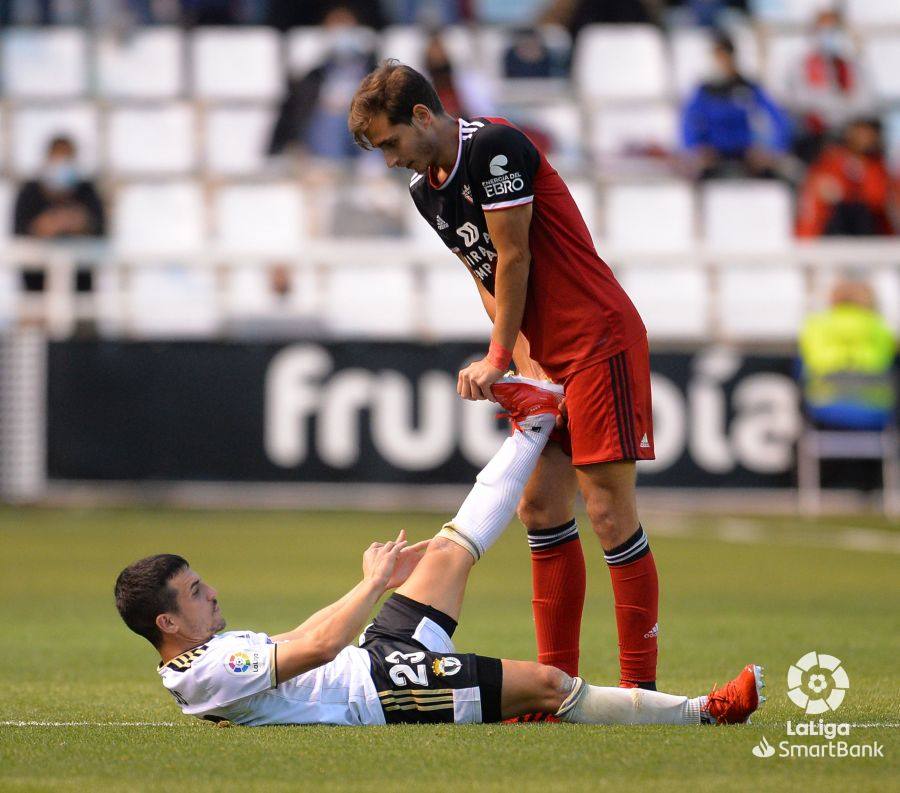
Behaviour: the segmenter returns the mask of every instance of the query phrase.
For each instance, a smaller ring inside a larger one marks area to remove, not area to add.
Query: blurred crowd
[[[611,0],[601,3],[566,0],[514,3],[443,0],[327,3],[266,0],[15,0],[4,6],[10,22],[74,22],[88,17],[99,22],[173,22],[220,25],[262,21],[282,27],[319,24],[333,42],[322,61],[305,73],[291,75],[267,145],[270,157],[301,160],[304,174],[316,171],[308,163],[343,163],[362,157],[346,131],[346,109],[358,82],[376,63],[373,48],[362,32],[391,23],[418,21],[429,24],[423,66],[450,114],[460,116],[498,113],[490,83],[477,70],[455,67],[440,29],[445,24],[474,19],[475,13],[521,15],[523,6],[530,6],[531,25],[519,24],[502,59],[503,78],[556,79],[567,77],[571,50],[550,43],[537,23],[559,23],[574,31],[593,22],[648,22],[711,26],[711,68],[681,106],[681,152],[672,153],[673,171],[693,179],[758,178],[783,180],[797,190],[796,232],[799,236],[895,234],[898,228],[898,178],[889,168],[876,101],[853,40],[837,10],[821,10],[808,25],[806,51],[790,67],[781,101],[742,72],[734,42],[718,23],[741,11],[739,1],[691,0],[675,5],[651,0]],[[15,211],[16,233],[41,236],[103,233],[99,197],[74,173],[73,141],[53,140],[43,177],[22,186]],[[553,144],[540,122],[522,125],[543,144]],[[85,210],[76,216],[73,204]]]

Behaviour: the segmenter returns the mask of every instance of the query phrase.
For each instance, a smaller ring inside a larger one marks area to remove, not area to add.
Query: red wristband
[[[493,340],[492,339],[486,359],[492,366],[502,371],[506,371],[509,367],[512,356],[512,352]]]

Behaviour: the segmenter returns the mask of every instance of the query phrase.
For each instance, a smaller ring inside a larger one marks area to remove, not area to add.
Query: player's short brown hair
[[[371,146],[364,133],[373,118],[380,113],[384,113],[391,124],[412,124],[412,109],[418,104],[424,105],[436,114],[443,114],[444,108],[433,86],[424,75],[394,59],[387,59],[363,79],[351,102],[347,125],[357,144],[369,150]]]
[[[177,573],[190,566],[186,559],[173,554],[158,554],[137,561],[125,568],[117,578],[114,591],[117,610],[126,624],[131,630],[145,638],[159,649],[163,636],[156,624],[156,617],[164,613],[177,611],[177,592],[167,584]]]

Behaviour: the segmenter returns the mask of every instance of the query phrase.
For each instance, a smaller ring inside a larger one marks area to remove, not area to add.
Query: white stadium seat
[[[702,199],[703,229],[704,240],[714,249],[725,252],[767,253],[786,250],[793,237],[793,217],[792,198],[789,188],[780,182],[764,180],[747,180],[730,182],[715,182],[704,185]]]
[[[549,136],[552,143],[546,153],[556,169],[574,170],[582,165],[584,133],[582,116],[580,108],[576,102],[555,100],[549,102],[517,107],[510,117],[517,125],[531,127]]]
[[[885,103],[900,103],[900,32],[880,34],[866,37],[863,48],[864,62],[873,83],[876,94]]]
[[[669,73],[663,37],[659,30],[649,25],[590,25],[583,28],[576,41],[572,73],[581,97],[593,102],[620,101],[643,101],[665,98],[669,91]]]
[[[125,286],[126,303],[119,312],[109,305],[109,292],[106,283],[119,276],[119,270],[101,273],[101,300],[107,303],[101,327],[104,331],[124,329],[144,337],[207,336],[217,331],[219,318],[216,296],[215,273],[210,269],[194,265],[190,259],[204,249],[204,209],[201,191],[197,184],[187,180],[162,183],[142,183],[127,185],[119,190],[113,212],[112,239],[115,252],[132,265]]]
[[[246,256],[281,257],[296,257],[301,253],[303,241],[308,238],[308,212],[299,188],[293,182],[250,185],[233,185],[220,188],[216,193],[213,204],[214,226],[214,238],[221,252]]]
[[[885,27],[889,26],[900,27],[900,4],[895,0],[845,0],[844,5],[846,18],[849,24],[859,27]]]
[[[3,91],[6,96],[14,98],[54,99],[78,97],[85,92],[87,79],[87,50],[84,32],[75,28],[57,28],[27,29],[21,28],[8,30],[3,37],[2,58]]]
[[[617,277],[639,311],[648,331],[651,340],[704,340],[708,337],[709,325],[709,292],[705,274],[700,268],[689,266],[639,266],[618,267]]]
[[[204,148],[205,168],[213,176],[241,176],[258,174],[267,169],[267,150],[275,119],[275,111],[268,106],[209,107],[204,118],[205,144]]]
[[[595,111],[591,119],[591,145],[594,156],[601,159],[621,156],[630,150],[657,147],[664,151],[675,151],[679,146],[679,131],[678,117],[674,108],[666,103],[653,103],[633,106],[609,107]]]
[[[336,35],[349,35],[345,28],[338,30],[310,27],[298,27],[288,31],[286,43],[286,61],[289,74],[295,77],[303,75],[322,64],[332,50]],[[357,48],[362,52],[369,53],[374,51],[377,45],[377,36],[373,30],[363,27],[356,27],[352,32]]]
[[[900,271],[895,267],[877,271],[872,279],[878,308],[897,335],[900,334]]]
[[[688,251],[695,241],[696,211],[693,191],[689,184],[682,182],[657,183],[610,186],[606,191],[604,212],[605,222],[603,241],[618,251],[642,253],[674,253]]]
[[[669,40],[672,59],[672,72],[675,91],[682,98],[690,95],[702,83],[710,79],[712,63],[712,37],[709,32],[699,28],[678,28],[670,34]],[[750,27],[743,27],[738,30],[730,31],[735,44],[738,62],[741,72],[749,77],[758,75],[760,64],[760,54],[755,32]]]
[[[6,163],[7,145],[8,141],[6,133],[6,123],[8,116],[4,111],[2,107],[0,107],[0,173],[6,173]]]
[[[170,99],[181,95],[184,90],[184,65],[185,59],[184,34],[177,28],[145,28],[124,36],[107,34],[99,37],[96,43],[98,92],[101,96],[113,99],[134,99],[149,100]]]
[[[415,317],[415,298],[417,291],[414,273],[407,267],[370,266],[348,262],[330,268],[325,279],[323,314],[324,325],[333,333],[356,336],[384,337],[388,338],[407,337],[417,332]]]
[[[590,181],[576,180],[568,180],[567,185],[573,198],[592,237],[595,241],[599,239],[599,228],[597,212],[597,203],[594,184]]]
[[[380,39],[379,58],[394,58],[419,70],[424,70],[424,58],[427,36],[423,30],[416,26],[388,26],[382,33]],[[466,71],[477,70],[480,64],[479,49],[472,33],[462,26],[449,26],[441,30],[441,40],[456,71]]]
[[[782,267],[760,264],[723,269],[719,274],[719,312],[720,328],[727,339],[742,341],[796,339],[805,313],[805,291],[802,271]]]
[[[189,180],[177,180],[160,183],[140,183],[123,186],[118,192],[114,206],[112,236],[115,250],[120,254],[154,257],[165,259],[183,257],[203,251],[205,244],[205,213],[202,193],[198,184]]]
[[[791,75],[800,65],[801,60],[808,50],[809,44],[809,36],[799,33],[770,34],[766,43],[767,54],[764,72],[764,85],[777,97],[785,98],[789,96],[789,88]]]
[[[777,25],[807,25],[811,23],[816,13],[823,9],[836,6],[834,0],[751,0],[749,7],[752,15],[762,21]]]
[[[425,313],[430,331],[438,338],[451,339],[485,339],[490,335],[491,325],[474,282],[463,262],[435,262],[427,269],[425,277]]]
[[[25,176],[32,176],[41,168],[44,162],[48,143],[54,137],[61,134],[72,138],[77,148],[77,164],[83,174],[92,174],[98,166],[98,126],[97,111],[93,105],[85,102],[54,105],[22,106],[13,113],[11,125],[11,168],[15,173]]]
[[[12,319],[19,293],[18,282],[19,278],[18,273],[0,263],[0,328],[6,328]],[[15,197],[15,186],[4,180],[0,182],[0,245],[4,244],[12,234],[13,208]]]
[[[265,100],[279,98],[284,89],[281,61],[281,39],[274,30],[266,28],[199,28],[193,34],[191,50],[192,62],[193,89],[197,98],[207,100]]]
[[[131,107],[119,105],[109,113],[107,132],[107,162],[110,169],[119,176],[177,175],[186,173],[196,169],[197,161],[195,148],[196,138],[196,124],[193,106],[185,103],[173,103],[159,106],[141,106]]]
[[[900,172],[900,109],[896,109],[887,114],[885,121],[884,132],[885,144],[890,165],[893,172]]]

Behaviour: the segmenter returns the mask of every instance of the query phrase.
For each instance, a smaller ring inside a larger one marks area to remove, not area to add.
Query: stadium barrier
[[[311,241],[291,256],[237,254],[212,244],[197,250],[155,255],[125,254],[104,243],[45,243],[18,239],[0,249],[0,274],[8,277],[0,287],[0,326],[41,325],[55,339],[69,337],[81,323],[92,323],[104,337],[140,338],[144,336],[232,336],[250,328],[254,335],[316,333],[337,336],[413,338],[471,338],[484,336],[484,315],[454,257],[434,245],[411,240],[348,239]],[[783,249],[750,252],[700,245],[666,253],[601,247],[604,256],[631,292],[646,321],[652,342],[778,343],[792,346],[803,314],[822,305],[829,281],[838,273],[851,270],[872,279],[888,321],[900,332],[900,243],[892,239],[836,239],[795,242]],[[301,298],[279,305],[275,317],[267,316],[264,301],[250,314],[235,296],[234,274],[277,266],[286,267],[300,286]],[[195,297],[184,291],[180,303],[172,303],[172,294],[135,293],[141,274],[170,272],[174,266],[191,275],[209,275]],[[430,296],[424,285],[432,275],[444,272],[458,274],[465,302],[455,305],[458,293],[447,294],[437,322],[433,289]],[[46,290],[41,293],[25,293],[13,275],[25,265],[47,271]],[[665,274],[694,273],[700,278],[689,282],[700,291],[672,295]],[[75,292],[75,272],[86,262],[96,271],[94,293]],[[170,320],[160,328],[141,326],[136,305],[147,315]],[[367,283],[355,288],[346,271],[368,275]],[[395,283],[409,288],[408,296],[392,289]],[[736,274],[746,276],[735,283],[727,280]],[[199,314],[193,324],[184,321]],[[787,282],[778,275],[792,274]]]

